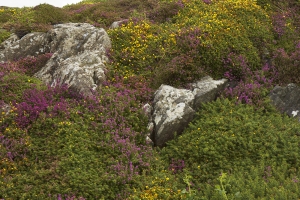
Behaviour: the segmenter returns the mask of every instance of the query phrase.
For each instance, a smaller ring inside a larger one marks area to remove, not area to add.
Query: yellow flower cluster
[[[166,199],[174,200],[179,199],[185,199],[185,197],[186,197],[184,193],[181,193],[181,190],[176,190],[169,188],[172,184],[172,182],[170,182],[170,178],[166,176],[162,177],[155,177],[151,182],[151,184],[145,186],[143,190],[141,192],[137,193],[135,189],[135,194],[130,196],[129,199],[140,199],[147,200]],[[167,171],[162,171],[165,172]]]
[[[256,4],[256,1],[252,0],[238,0],[216,1],[212,1],[215,3],[209,4],[201,3],[197,0],[186,1],[186,9],[183,9],[178,15],[178,27],[185,27],[188,25],[192,25],[200,28],[202,31],[210,33],[214,39],[221,39],[217,37],[220,35],[233,34],[237,37],[244,35],[248,29],[254,27],[244,27],[246,24],[255,26],[259,26],[260,21],[255,17],[247,18],[248,21],[242,22],[241,15],[245,15],[250,16],[245,13],[250,13],[252,12],[259,16],[257,17],[269,19],[268,14]]]
[[[128,198],[131,199],[136,199],[136,198],[144,200],[148,200],[167,199],[184,199],[185,195],[186,194],[181,193],[181,190],[173,191],[173,190],[169,188],[165,188],[164,186],[160,186],[154,185],[156,186],[148,187],[150,186],[145,186],[145,188],[138,196],[134,195],[132,195]]]
[[[70,126],[72,123],[68,121],[61,121],[63,122],[59,122],[58,125],[61,126]]]
[[[180,51],[177,46],[180,41],[176,41],[183,35],[186,35],[188,30],[192,31],[199,30],[202,32],[196,37],[201,41],[199,45],[207,49],[199,53],[208,60],[211,59],[204,65],[210,65],[217,60],[221,60],[228,55],[229,51],[234,51],[243,55],[248,54],[247,60],[253,63],[258,63],[260,58],[255,54],[256,48],[250,38],[263,38],[270,33],[267,27],[272,23],[266,11],[256,4],[256,0],[214,0],[211,4],[207,4],[202,1],[196,0],[183,0],[184,6],[174,18],[174,23],[169,23],[155,24],[145,19],[141,20],[131,20],[118,28],[109,30],[108,32],[112,40],[113,47],[112,52],[114,59],[112,66],[113,73],[122,75],[125,79],[132,76],[146,72],[148,66],[156,66],[163,60],[170,60],[175,51]]]
[[[129,77],[137,74],[141,74],[149,64],[154,63],[161,56],[166,53],[167,46],[171,46],[176,44],[176,34],[169,31],[166,24],[165,27],[153,24],[146,20],[142,20],[137,22],[130,20],[128,23],[124,24],[119,28],[109,30],[108,33],[112,39],[113,47],[112,53],[118,53],[117,61],[114,65],[114,71],[122,75],[125,79]]]
[[[7,158],[2,158],[0,161],[0,167],[1,165],[0,172],[1,178],[2,178],[12,171],[13,171],[17,170],[17,166],[15,162],[12,161]],[[1,150],[1,146],[0,148]]]

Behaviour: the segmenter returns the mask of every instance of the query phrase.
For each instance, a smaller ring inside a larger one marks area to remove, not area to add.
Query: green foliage
[[[41,24],[52,24],[50,25],[66,22],[68,21],[68,16],[66,12],[64,12],[64,10],[58,7],[55,7],[51,5],[47,4],[41,4],[33,8],[34,12],[34,19],[36,23]]]
[[[289,169],[288,165],[284,161],[279,167],[277,164],[271,165],[265,165],[264,162],[260,162],[260,164],[256,166],[252,166],[250,171],[241,170],[234,172],[236,173],[228,174],[222,173],[214,185],[208,184],[203,184],[204,188],[202,194],[206,199],[220,200],[218,199],[237,199],[235,200],[244,199],[287,199],[298,199],[300,187],[299,182],[299,171],[294,169]]]
[[[20,38],[29,33],[33,30],[35,20],[34,17],[34,13],[32,9],[27,7],[22,8],[14,9],[12,11],[12,15],[7,23],[4,24],[4,27],[8,30],[13,30],[14,33]]]
[[[143,134],[146,130],[147,120],[142,111],[140,103],[134,97],[135,93],[117,84],[103,87],[98,97],[90,98],[72,97],[72,91],[56,88],[52,89],[49,87],[47,91],[43,92],[33,89],[25,94],[27,100],[16,105],[17,113],[15,120],[23,114],[21,109],[23,105],[24,114],[33,110],[39,111],[37,116],[24,128],[29,135],[30,141],[25,165],[16,164],[19,171],[8,174],[9,178],[4,185],[0,185],[1,197],[9,197],[14,199],[23,198],[48,198],[49,194],[53,197],[61,195],[67,195],[87,198],[106,199],[114,199],[128,194],[138,184],[135,180],[143,170],[147,171],[149,167],[148,162],[152,159],[150,149],[147,145]],[[8,119],[15,119],[7,116],[4,120],[4,124],[10,124]],[[3,127],[4,130],[11,127]]]
[[[14,102],[12,101],[20,102],[24,91],[33,87],[34,86],[41,89],[46,87],[39,79],[22,74],[13,72],[8,74],[1,78],[0,79],[0,100],[2,100],[7,103]]]
[[[166,199],[172,199],[177,200],[182,199],[186,199],[187,194],[183,192],[185,185],[182,181],[181,176],[176,176],[172,175],[172,171],[165,169],[166,163],[165,161],[161,159],[159,154],[154,151],[153,158],[151,164],[151,170],[145,170],[140,176],[135,179],[136,184],[128,199],[133,200],[137,200],[141,199],[145,200]]]
[[[194,37],[198,38],[198,45],[196,48],[198,51],[198,66],[206,69],[211,74],[218,77],[223,75],[224,71],[223,64],[223,59],[226,59],[228,54],[232,52],[243,55],[246,59],[252,71],[261,65],[261,62],[258,53],[265,45],[263,44],[270,42],[272,39],[271,26],[271,20],[267,13],[262,9],[253,1],[241,1],[219,1],[207,4],[202,1],[188,1],[183,8],[175,18],[178,28],[192,31],[196,28],[201,31]]]
[[[13,198],[19,198],[21,193],[23,198],[34,198],[37,196],[40,198],[47,198],[49,194],[53,195],[62,194],[68,194],[75,191],[80,191],[80,195],[90,198],[98,197],[99,199],[104,198],[105,192],[107,197],[113,197],[119,189],[111,187],[114,181],[109,179],[106,174],[106,166],[111,165],[112,160],[108,153],[104,153],[108,150],[97,141],[106,136],[89,129],[87,125],[82,126],[84,119],[80,117],[74,118],[74,121],[68,121],[57,118],[43,118],[43,115],[33,126],[30,130],[31,145],[30,146],[30,154],[27,162],[27,166],[23,167],[24,172],[14,175],[10,182],[12,185],[11,189],[7,188],[4,194]],[[25,189],[33,185],[37,185],[29,191]]]
[[[219,98],[216,102],[205,104],[195,119],[185,131],[184,133],[175,140],[169,142],[166,148],[162,150],[162,155],[166,160],[177,159],[184,159],[188,170],[193,174],[193,183],[197,186],[206,181],[217,178],[221,172],[230,172],[234,173],[243,170],[250,172],[251,167],[263,162],[265,166],[274,164],[277,167],[287,162],[288,169],[298,168],[300,160],[299,149],[299,136],[300,126],[297,121],[277,113],[272,107],[266,105],[264,109],[258,110],[251,106],[242,104],[236,105],[233,102],[226,99],[220,100]]]
[[[167,43],[173,40],[173,38],[168,39],[166,34],[161,27],[154,24],[147,20],[138,20],[132,19],[127,22],[123,24],[120,28],[116,29],[112,29],[108,31],[108,33],[112,41],[113,48],[110,53],[111,61],[111,73],[120,75],[126,79],[134,75],[143,74],[141,75],[149,74],[149,66],[154,65],[157,61],[165,52],[164,48],[161,43],[164,39]]]
[[[84,0],[79,3],[86,4],[90,4],[95,3],[104,2],[108,0]]]
[[[0,11],[0,24],[4,23],[8,21],[9,21],[9,20],[14,12],[15,12],[15,9],[5,8],[1,8]]]
[[[155,7],[154,9],[148,11],[147,16],[149,19],[159,23],[163,23],[167,21],[172,21],[172,18],[178,13],[181,8],[180,4],[178,2],[172,1],[171,2],[159,1]]]
[[[153,0],[147,0],[143,1],[137,0],[112,0],[108,1],[102,1],[98,3],[90,4],[79,4],[72,6],[67,7],[68,12],[71,14],[71,21],[82,22],[87,22],[98,26],[107,28],[115,21],[126,19],[130,17],[132,13],[136,12],[143,13],[154,8],[157,3],[157,0],[151,1]]]
[[[7,39],[8,39],[11,33],[3,29],[0,29],[0,43],[1,43]]]
[[[277,83],[285,85],[291,83],[299,84],[300,83],[300,79],[298,75],[300,71],[300,37],[299,40],[295,42],[294,43],[294,47],[290,54],[282,48],[281,48],[274,52],[274,65],[275,65],[278,72],[278,74]]]

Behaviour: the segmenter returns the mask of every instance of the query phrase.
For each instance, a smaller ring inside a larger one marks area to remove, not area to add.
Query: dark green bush
[[[271,165],[267,165],[266,166],[264,162],[260,162],[260,164],[256,166],[251,167],[250,171],[239,170],[232,174],[223,174],[219,176],[218,180],[216,180],[214,184],[203,184],[203,188],[200,196],[206,197],[204,199],[220,200],[231,199],[241,200],[264,199],[283,199],[287,200],[292,199],[298,199],[300,196],[299,171],[294,169],[290,169],[288,164],[284,162],[279,166],[275,163]]]
[[[172,17],[173,17],[178,13],[181,8],[180,3],[173,1],[170,2],[159,2],[155,7],[153,10],[149,10],[147,14],[147,16],[149,19],[159,23],[163,23],[167,21],[171,21]]]
[[[53,6],[45,3],[46,4],[41,4],[33,8],[34,13],[34,17],[35,23],[42,24],[50,24],[52,25],[61,23],[69,21],[68,20],[68,16],[66,12],[62,9],[58,7]]]

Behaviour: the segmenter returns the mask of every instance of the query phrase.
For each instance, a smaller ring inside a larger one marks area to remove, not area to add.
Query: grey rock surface
[[[43,68],[42,68],[34,75],[44,82],[53,86],[57,84],[67,84],[77,91],[90,96],[92,88],[93,90],[105,80],[105,64],[107,61],[106,52],[111,46],[111,42],[105,30],[101,28],[100,29],[86,23],[68,23],[55,25],[51,30],[46,33],[30,33],[19,39],[15,35],[11,36],[8,40],[1,44],[0,53],[0,62],[5,61],[18,59],[23,57],[40,55],[46,53],[53,53],[53,55]]]
[[[300,119],[300,112],[299,114],[300,108],[300,87],[296,85],[291,83],[292,84],[289,84],[285,87],[279,86],[275,86],[271,92],[270,94],[270,98],[272,103],[280,112],[285,113],[291,117],[296,117]]]
[[[205,77],[192,85],[192,90],[182,89],[178,89],[167,85],[163,85],[155,92],[154,97],[153,106],[153,110],[148,129],[154,128],[152,134],[150,138],[154,140],[155,145],[161,147],[165,146],[166,143],[174,138],[175,134],[180,135],[187,126],[193,119],[196,112],[200,107],[202,103],[215,100],[220,92],[226,87],[227,81],[226,79],[218,80],[214,80],[210,77]]]

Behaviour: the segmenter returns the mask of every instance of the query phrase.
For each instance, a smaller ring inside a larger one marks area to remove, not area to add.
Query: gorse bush
[[[164,51],[161,42],[164,36],[156,32],[161,28],[157,26],[146,20],[132,19],[118,29],[113,29],[108,31],[111,38],[113,47],[110,55],[112,67],[111,71],[113,74],[117,73],[124,77],[125,79],[129,77],[134,75],[143,74],[147,73],[151,64],[155,63],[158,59],[157,55],[161,55],[162,51]],[[155,48],[158,46],[160,49]]]
[[[263,161],[258,165],[251,167],[251,172],[241,170],[231,174],[222,173],[216,181],[216,185],[208,184],[210,183],[205,184],[202,194],[202,199],[206,198],[213,199],[263,199],[269,198],[280,199],[295,199],[299,198],[299,171],[294,169],[289,169],[287,164],[285,162],[280,165],[282,166],[270,165],[265,165]]]
[[[17,9],[13,9],[12,11],[12,15],[11,15],[9,20],[3,25],[7,30],[11,30],[20,38],[21,38],[28,33],[30,33],[34,28],[34,21],[35,23],[34,15],[34,11],[30,8],[25,7],[23,8]]]
[[[251,167],[258,165],[263,162],[265,166],[271,165],[275,167],[281,166],[284,163],[288,164],[286,173],[291,169],[297,169],[300,161],[300,156],[297,149],[299,148],[299,134],[300,126],[298,122],[278,113],[270,106],[263,109],[257,110],[252,106],[241,104],[236,105],[235,103],[226,99],[220,99],[215,102],[203,105],[203,109],[198,114],[196,118],[184,132],[184,133],[175,140],[169,142],[166,148],[162,150],[162,156],[169,161],[173,159],[183,159],[185,164],[185,169],[192,173],[193,179],[194,189],[201,188],[201,183],[216,179],[221,172],[228,172],[233,173],[243,170],[250,173]]]
[[[196,27],[200,30],[193,40],[195,41],[193,45],[200,44],[196,46],[198,53],[202,58],[201,60],[197,62],[199,67],[206,67],[208,71],[216,76],[223,75],[224,71],[222,61],[231,52],[243,55],[252,70],[260,66],[260,59],[257,53],[259,49],[264,48],[264,43],[269,42],[272,38],[270,18],[266,12],[252,1],[219,1],[210,3],[206,3],[203,1],[186,1],[183,8],[175,18],[175,24],[180,28],[192,28]],[[191,48],[196,48],[192,46]]]
[[[0,11],[0,22],[1,24],[6,22],[10,19],[11,15],[15,12],[15,9],[3,8],[1,8]]]
[[[270,18],[266,12],[252,1],[243,2],[241,1],[234,2],[222,1],[208,4],[201,1],[186,1],[177,3],[178,7],[177,13],[170,22],[159,25],[144,20],[131,20],[118,29],[109,31],[111,37],[113,42],[113,49],[112,56],[116,62],[114,62],[114,68],[128,71],[138,68],[131,73],[141,73],[147,69],[146,74],[149,70],[153,70],[156,84],[153,86],[156,87],[163,83],[169,84],[177,86],[192,82],[207,74],[217,77],[221,77],[227,69],[223,67],[223,60],[232,53],[243,56],[250,69],[253,70],[258,69],[262,62],[258,53],[268,47],[266,44],[272,40],[271,23]],[[251,13],[249,16],[244,13]],[[232,68],[236,68],[233,64]]]

